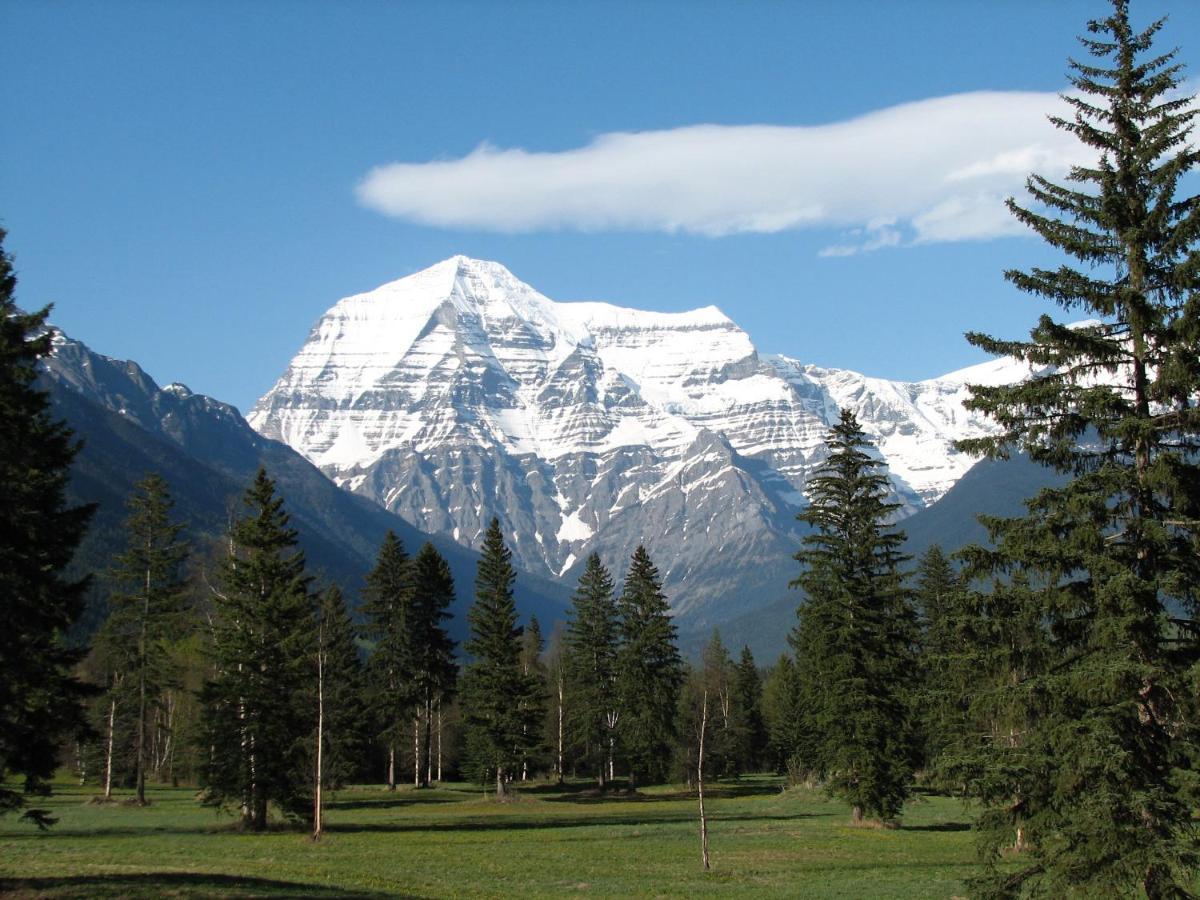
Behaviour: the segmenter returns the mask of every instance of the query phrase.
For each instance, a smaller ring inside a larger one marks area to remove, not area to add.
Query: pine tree
[[[468,615],[471,632],[464,648],[471,660],[464,671],[462,689],[462,705],[467,727],[467,749],[477,776],[494,779],[497,796],[502,796],[538,736],[529,732],[523,706],[530,698],[531,683],[522,670],[520,660],[522,630],[518,627],[513,591],[516,575],[511,563],[511,551],[505,546],[498,519],[494,517],[485,535],[477,572],[475,601]]]
[[[1049,893],[1142,890],[1152,898],[1190,891],[1197,852],[1190,805],[1182,792],[1191,730],[1181,728],[1198,630],[1190,617],[1172,628],[1175,610],[1193,611],[1200,574],[1200,289],[1200,197],[1180,195],[1181,184],[1200,158],[1190,139],[1196,110],[1192,98],[1178,94],[1182,73],[1173,52],[1155,56],[1151,49],[1162,20],[1139,32],[1131,27],[1126,0],[1114,0],[1112,15],[1088,24],[1089,36],[1080,40],[1092,61],[1070,63],[1073,93],[1064,97],[1074,117],[1051,120],[1095,153],[1096,163],[1072,168],[1064,185],[1033,175],[1026,184],[1035,208],[1008,203],[1014,215],[1052,246],[1083,265],[1005,273],[1014,286],[1094,322],[1071,328],[1043,314],[1028,341],[1006,341],[970,333],[971,342],[995,354],[1012,355],[1042,369],[1020,385],[972,388],[971,408],[990,414],[1004,429],[998,438],[964,442],[962,449],[999,456],[1016,447],[1074,479],[1035,498],[1023,519],[994,523],[991,572],[1026,570],[1034,587],[1027,596],[1049,625],[1053,666],[1032,674],[1013,691],[1028,704],[1020,750],[1025,768],[1041,773],[1021,803],[1031,850],[1016,874],[993,869],[977,889],[1006,895],[1023,887]],[[989,859],[994,865],[1012,816],[995,807],[981,821],[994,832]]]
[[[396,754],[416,702],[414,646],[412,628],[415,617],[413,612],[414,598],[412,565],[399,538],[389,530],[381,545],[376,565],[367,576],[361,610],[365,619],[364,634],[375,644],[367,668],[372,707],[380,727],[380,735],[388,749],[387,783],[390,790],[396,790]]]
[[[718,632],[715,628],[701,655],[701,698],[707,697],[706,769],[715,777],[725,777],[737,774],[735,728],[733,704],[733,688],[734,664]]]
[[[813,736],[808,763],[824,778],[829,793],[851,804],[856,822],[866,813],[888,821],[898,815],[911,787],[913,741],[909,689],[912,676],[915,617],[900,573],[902,533],[888,524],[897,504],[887,502],[888,482],[852,412],[844,411],[829,437],[830,455],[809,483],[810,506],[798,517],[815,528],[795,557],[805,568],[793,584],[803,589],[807,597],[798,610],[799,621],[790,638],[796,653],[797,673],[803,695],[804,733]]]
[[[269,803],[275,803],[289,817],[307,817],[311,812],[305,744],[312,727],[311,705],[312,615],[303,553],[296,549],[296,536],[272,481],[261,468],[244,496],[245,516],[234,523],[214,600],[215,613],[213,649],[216,675],[204,688],[204,738],[211,751],[202,779],[210,805],[239,804],[243,825],[253,831],[266,828]]]
[[[577,756],[597,777],[601,789],[612,778],[617,728],[620,720],[616,681],[620,628],[613,581],[598,554],[592,553],[587,559],[573,598],[566,640],[567,654],[566,662],[569,705],[568,722],[571,744]]]
[[[63,739],[86,731],[82,702],[90,691],[71,674],[82,653],[64,643],[63,635],[83,611],[88,580],[72,580],[63,574],[82,538],[93,510],[92,506],[68,507],[65,494],[71,465],[79,447],[68,428],[51,418],[49,398],[34,387],[38,361],[51,353],[52,341],[45,324],[50,308],[25,314],[14,305],[16,278],[3,245],[5,231],[0,228],[0,594],[4,599],[4,624],[0,631],[0,785],[21,780],[21,790],[0,787],[0,815],[26,806],[26,797],[49,793],[48,783],[58,763],[58,747]],[[53,821],[43,810],[27,809],[23,817],[43,827]]]
[[[621,640],[616,665],[620,718],[618,741],[629,768],[631,787],[640,781],[651,782],[665,777],[675,738],[676,710],[679,690],[683,681],[683,666],[676,644],[676,629],[669,616],[669,609],[658,572],[643,545],[634,551],[618,604]]]
[[[965,707],[974,673],[963,669],[958,663],[962,656],[964,623],[960,619],[966,612],[966,588],[939,545],[933,544],[917,563],[915,592],[921,632],[920,677],[919,697],[922,763],[927,769],[935,767],[944,749],[957,741],[968,726],[964,717]]]
[[[812,759],[814,754],[808,747],[805,711],[796,667],[791,657],[784,653],[768,671],[763,686],[762,708],[767,737],[766,751],[768,764],[779,774],[789,773],[796,777],[806,774],[809,767],[802,761]]]
[[[763,686],[761,678],[751,650],[745,645],[732,674],[732,720],[733,742],[732,754],[736,773],[758,772],[766,757],[767,734],[762,711]]]
[[[126,549],[117,556],[111,578],[118,589],[109,595],[110,616],[103,628],[122,669],[123,683],[136,706],[135,763],[136,803],[146,805],[145,788],[151,713],[156,700],[174,681],[171,646],[184,625],[186,581],[182,569],[188,554],[188,547],[181,537],[183,526],[170,520],[172,502],[166,482],[153,472],[137,483],[127,503],[128,515],[124,525]]]
[[[356,630],[340,589],[331,585],[320,596],[315,618],[316,636],[314,641],[317,720],[314,741],[314,838],[319,838],[322,830],[324,789],[340,789],[356,773],[363,743],[363,723],[366,718],[363,671],[356,641]]]
[[[449,565],[432,544],[425,543],[413,562],[413,603],[411,609],[411,630],[412,661],[418,709],[418,722],[424,718],[424,740],[419,742],[421,762],[418,767],[420,784],[428,787],[434,776],[432,745],[435,711],[438,705],[452,694],[455,679],[454,644],[442,624],[452,616],[448,610],[455,600],[455,588]]]
[[[536,616],[531,616],[529,624],[522,633],[520,659],[522,673],[527,682],[527,693],[521,704],[521,710],[524,722],[524,745],[533,748],[542,746],[543,722],[546,711],[546,670],[541,657],[546,645]],[[521,762],[521,781],[527,781],[531,764],[536,765],[537,761],[529,754]]]

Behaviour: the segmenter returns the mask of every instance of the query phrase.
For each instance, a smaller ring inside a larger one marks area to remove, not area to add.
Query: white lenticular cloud
[[[660,131],[603,134],[585,146],[561,152],[535,152],[482,145],[463,158],[419,163],[394,163],[373,168],[356,188],[360,203],[387,215],[431,226],[513,232],[565,229],[588,231],[645,230],[718,236],[816,227],[844,229],[846,241],[822,250],[824,256],[845,256],[901,244],[986,239],[1020,232],[1003,205],[1004,197],[1020,193],[1029,172],[1060,178],[1070,166],[1093,161],[1077,140],[1046,121],[1049,114],[1070,114],[1055,93],[976,92],[904,104],[842,122],[816,126],[692,126]]]

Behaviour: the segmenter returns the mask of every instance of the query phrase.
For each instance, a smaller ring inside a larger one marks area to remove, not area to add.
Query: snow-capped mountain
[[[683,313],[654,313],[593,302],[554,302],[520,281],[501,265],[458,256],[369,292],[342,299],[321,318],[287,370],[247,417],[260,434],[286,442],[350,491],[368,496],[419,527],[476,546],[491,516],[499,515],[520,566],[566,576],[593,549],[618,571],[641,541],[661,563],[675,611],[700,614],[712,600],[752,607],[754,591],[783,586],[757,585],[754,570],[765,559],[787,558],[796,550],[795,514],[803,504],[806,480],[825,455],[824,439],[840,408],[851,407],[877,442],[906,515],[940,498],[975,462],[952,448],[953,440],[985,433],[990,424],[963,408],[967,383],[1004,382],[1022,377],[1011,363],[989,363],[926,382],[900,383],[758,354],[746,333],[714,306]]]

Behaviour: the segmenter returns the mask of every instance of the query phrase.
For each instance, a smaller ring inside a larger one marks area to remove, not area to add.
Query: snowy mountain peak
[[[287,442],[349,490],[365,494],[422,528],[474,544],[492,515],[499,516],[522,566],[563,574],[596,549],[617,566],[640,542],[652,539],[673,562],[668,581],[688,593],[680,608],[722,589],[701,577],[724,553],[760,554],[794,544],[795,512],[803,505],[806,480],[825,456],[825,437],[841,408],[853,408],[886,459],[896,497],[910,513],[940,497],[975,462],[953,450],[953,440],[983,433],[988,424],[964,410],[965,383],[954,377],[909,384],[811,366],[783,357],[760,357],[748,335],[714,305],[671,314],[636,310],[601,302],[555,302],[497,263],[456,256],[412,275],[339,301],[320,320],[282,377],[247,417],[263,435]]]

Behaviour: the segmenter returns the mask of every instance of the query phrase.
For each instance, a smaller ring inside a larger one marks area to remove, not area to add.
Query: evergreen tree
[[[964,615],[968,615],[965,587],[939,545],[933,544],[917,563],[915,593],[921,626],[920,687],[918,691],[922,745],[921,762],[927,768],[936,766],[943,750],[957,740],[968,725],[964,717],[971,684],[977,673],[962,668]]]
[[[616,682],[620,627],[613,580],[596,553],[592,553],[587,559],[573,598],[566,640],[567,653],[566,668],[569,701],[568,724],[571,745],[576,755],[590,771],[597,773],[599,786],[603,788],[613,775],[616,730],[619,723],[619,709]]]
[[[413,563],[413,593],[411,639],[414,683],[418,705],[418,721],[424,720],[423,740],[418,741],[423,765],[418,766],[421,785],[428,786],[434,777],[432,743],[436,706],[452,694],[456,672],[453,653],[454,644],[442,624],[451,617],[449,610],[455,598],[455,588],[449,565],[432,544],[425,543]]]
[[[320,596],[316,612],[315,661],[316,705],[314,803],[314,838],[320,838],[324,789],[338,790],[356,773],[363,743],[363,723],[366,718],[363,671],[356,641],[356,630],[340,589],[331,585]]]
[[[4,626],[0,630],[0,784],[21,782],[20,791],[0,786],[0,815],[25,806],[27,796],[48,794],[48,783],[57,765],[60,741],[86,729],[82,701],[90,692],[71,672],[83,653],[66,645],[62,636],[83,611],[88,581],[69,579],[63,574],[82,538],[94,508],[68,506],[65,495],[71,463],[79,449],[68,428],[51,417],[48,396],[34,388],[38,361],[51,353],[51,336],[45,326],[49,308],[25,314],[15,306],[16,277],[2,243],[6,233],[0,228],[0,594],[4,599]],[[53,822],[41,809],[27,809],[23,817],[42,826]]]
[[[733,687],[734,665],[730,656],[720,637],[719,631],[715,629],[701,656],[700,685],[701,709],[705,708],[702,699],[707,696],[707,723],[705,757],[705,769],[715,777],[725,777],[739,774],[736,759],[735,718],[733,706]]]
[[[810,506],[798,516],[814,528],[795,557],[805,568],[793,584],[803,589],[807,597],[798,610],[799,623],[790,638],[796,653],[796,665],[803,697],[804,732],[813,737],[808,763],[824,778],[829,792],[851,804],[856,822],[867,813],[889,821],[898,815],[910,789],[913,742],[909,694],[914,664],[915,618],[900,572],[903,533],[887,524],[898,505],[886,501],[888,483],[854,415],[845,410],[829,436],[830,455],[809,483]]]
[[[810,767],[804,764],[803,760],[811,759],[813,755],[808,749],[805,715],[797,669],[790,656],[782,654],[776,664],[769,669],[763,685],[762,711],[767,735],[767,762],[778,773],[790,773],[794,777],[803,776]]]
[[[245,516],[234,522],[214,602],[215,613],[213,645],[215,676],[204,688],[204,738],[211,751],[201,779],[211,805],[239,804],[243,825],[253,831],[266,828],[269,802],[277,804],[287,816],[307,817],[311,812],[305,745],[312,728],[311,705],[312,615],[303,553],[296,549],[296,536],[273,482],[261,468],[244,496]]]
[[[536,616],[531,616],[529,625],[524,630],[521,637],[520,663],[522,672],[527,682],[527,693],[520,706],[524,722],[525,745],[532,748],[542,747],[543,723],[546,711],[546,669],[541,658],[546,645]],[[536,760],[531,753],[522,760],[521,781],[527,780],[531,763],[536,765]]]
[[[366,578],[361,610],[365,619],[364,634],[375,644],[367,668],[372,709],[380,727],[380,736],[388,748],[387,782],[390,791],[396,789],[396,755],[416,702],[415,665],[412,627],[415,619],[412,565],[399,538],[389,529],[383,540],[375,566]]]
[[[158,697],[175,682],[171,643],[180,633],[184,623],[186,581],[182,571],[189,549],[181,537],[183,526],[170,520],[172,502],[165,480],[153,472],[137,483],[126,505],[129,513],[124,525],[126,548],[116,559],[111,577],[118,589],[109,595],[110,614],[104,629],[124,675],[123,683],[136,707],[134,752],[136,803],[146,805],[145,787],[152,708]]]
[[[745,645],[732,674],[732,706],[733,756],[736,773],[759,771],[766,757],[767,734],[762,711],[763,686],[761,678],[751,650]]]
[[[631,787],[639,780],[650,782],[665,777],[674,740],[678,693],[683,681],[683,666],[676,644],[676,629],[672,622],[658,572],[643,545],[634,551],[618,605],[621,639],[616,664],[620,716],[619,743],[629,768]]]
[[[1055,248],[1082,265],[1005,273],[1016,287],[1094,321],[1072,328],[1043,314],[1028,341],[1006,341],[970,333],[971,342],[995,354],[1014,356],[1039,368],[1031,378],[1014,386],[974,387],[970,408],[990,414],[1004,429],[997,438],[964,442],[962,449],[1002,456],[1015,446],[1074,478],[1064,487],[1041,492],[1023,519],[991,523],[996,554],[975,563],[999,575],[1017,568],[1030,574],[1029,600],[1049,625],[1051,667],[1031,674],[1012,692],[1026,704],[1020,754],[1026,771],[1038,772],[1020,806],[1031,849],[1018,872],[991,870],[977,890],[1005,894],[1024,888],[1050,893],[1142,890],[1152,898],[1190,892],[1197,852],[1190,804],[1183,792],[1192,730],[1182,727],[1196,647],[1193,611],[1200,584],[1200,278],[1200,197],[1179,194],[1200,156],[1190,139],[1196,110],[1192,98],[1177,93],[1183,73],[1172,52],[1155,56],[1151,49],[1162,20],[1139,32],[1130,25],[1127,0],[1114,0],[1111,16],[1088,24],[1089,36],[1080,40],[1092,61],[1069,63],[1075,92],[1064,97],[1074,117],[1051,120],[1095,153],[1096,163],[1072,168],[1065,185],[1034,175],[1026,184],[1035,208],[1008,203],[1015,216]],[[982,816],[993,865],[1013,823],[1006,804]],[[1182,608],[1190,617],[1174,628],[1169,620]]]
[[[365,723],[367,719],[364,667],[356,641],[357,629],[341,590],[331,585],[321,593],[316,612],[317,637],[314,643],[316,651],[321,657],[324,681],[324,737],[325,743],[323,769],[325,786],[332,790],[343,788],[361,769],[361,752],[366,741]]]
[[[516,575],[511,563],[511,551],[505,546],[498,519],[493,518],[484,539],[477,573],[475,602],[468,614],[470,637],[464,648],[471,660],[464,671],[462,689],[462,705],[467,728],[467,751],[479,780],[494,778],[497,794],[501,796],[538,738],[537,732],[530,734],[525,716],[525,704],[530,700],[533,686],[522,670],[520,659],[522,630],[518,627],[513,591]]]

